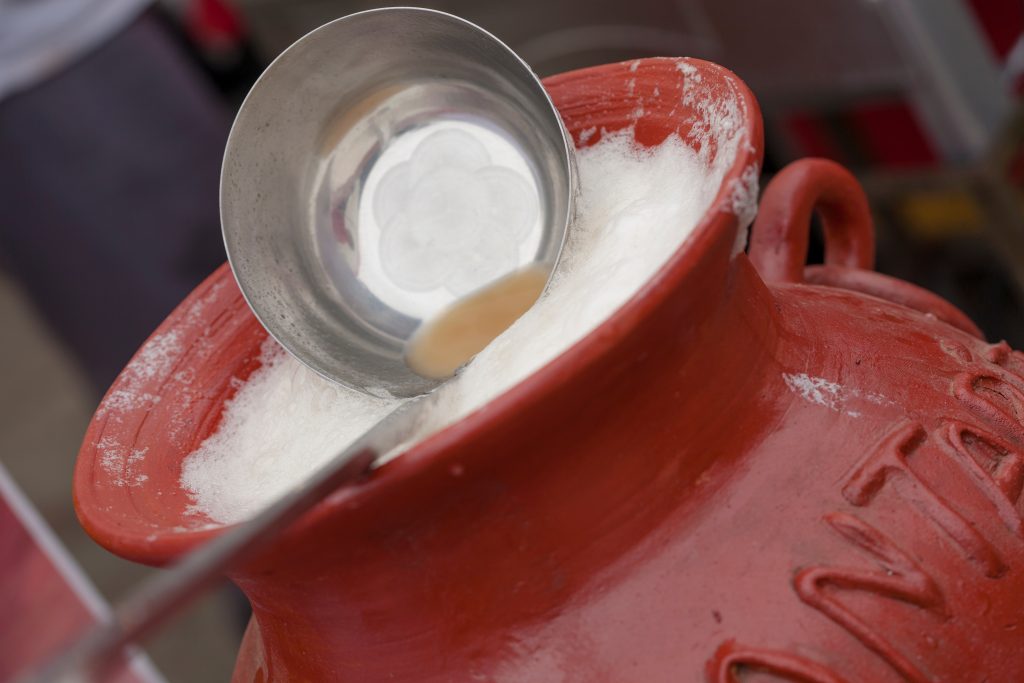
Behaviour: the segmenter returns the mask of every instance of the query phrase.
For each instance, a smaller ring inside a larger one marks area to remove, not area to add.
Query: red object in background
[[[1000,59],[1004,59],[1024,32],[1024,4],[1017,0],[967,0],[970,6],[988,38],[994,53]]]
[[[261,555],[231,573],[255,607],[234,681],[700,681],[730,683],[762,677],[808,683],[1024,680],[1024,621],[1018,603],[1024,588],[1024,355],[978,338],[962,314],[923,289],[870,273],[870,234],[862,192],[846,173],[823,161],[803,162],[767,189],[749,257],[736,249],[737,207],[761,156],[761,124],[754,98],[732,75],[715,65],[689,60],[685,78],[674,60],[645,60],[570,73],[545,81],[576,141],[584,131],[624,129],[643,107],[634,135],[648,145],[677,130],[694,145],[690,126],[736,105],[746,138],[716,200],[686,244],[644,290],[576,346],[490,404],[321,502]],[[224,402],[255,367],[265,334],[248,310],[227,270],[222,268],[165,322],[115,384],[89,429],[75,472],[76,507],[88,532],[108,549],[136,560],[164,564],[222,531],[186,511],[190,500],[178,485],[182,458],[216,428]],[[821,206],[827,237],[825,266],[801,270],[810,210]]]
[[[782,118],[782,125],[801,155],[818,156],[857,166],[895,169],[932,168],[942,161],[911,106],[903,100],[890,100],[856,105],[832,114],[833,126],[821,112],[793,112]],[[1024,31],[1024,5],[1018,0],[970,0],[969,4],[987,38],[994,54],[1000,60],[1004,60]],[[851,158],[847,152],[851,149],[856,150],[857,158]]]
[[[0,600],[0,681],[10,681],[20,672],[43,663],[99,619],[110,616],[105,604],[27,500],[17,489],[5,470],[0,468]],[[136,660],[130,670],[122,670],[111,683],[157,683],[163,679],[144,660]]]
[[[976,17],[984,30],[997,57],[1002,61],[1007,60],[1012,50],[1024,36],[1024,4],[1018,0],[969,0]],[[1019,75],[1014,79],[1013,91],[1018,97],[1024,95],[1024,76]]]
[[[244,40],[244,26],[236,9],[223,0],[191,0],[187,7],[183,20],[185,30],[196,44],[206,51],[218,51],[237,46]]]
[[[786,130],[801,155],[805,155],[826,158],[841,163],[849,163],[843,152],[823,119],[811,112],[797,112],[784,117],[783,124]]]
[[[1021,141],[1013,151],[1012,155],[1008,161],[1005,168],[1005,177],[1009,181],[1010,185],[1020,191],[1024,191],[1024,141]]]
[[[850,128],[855,135],[856,141],[870,161],[870,165],[890,168],[910,168],[935,166],[940,160],[926,136],[912,108],[903,101],[862,104],[854,107],[846,114]]]
[[[833,116],[833,125],[829,125],[823,116],[809,112],[799,112],[788,115],[783,120],[786,131],[802,155],[827,158],[842,164],[903,169],[935,166],[939,161],[938,155],[927,138],[912,108],[904,102],[897,100],[859,104]],[[849,149],[855,149],[858,159],[850,158]]]

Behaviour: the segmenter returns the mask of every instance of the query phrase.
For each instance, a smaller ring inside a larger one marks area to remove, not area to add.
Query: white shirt
[[[153,0],[0,0],[0,100],[19,90],[30,87],[68,67],[90,50],[100,45],[133,20]]]

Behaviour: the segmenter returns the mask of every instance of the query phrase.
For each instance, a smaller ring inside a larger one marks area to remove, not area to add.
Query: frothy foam
[[[561,260],[545,295],[512,326],[482,351],[457,377],[436,392],[419,432],[419,439],[462,418],[538,370],[609,317],[647,281],[684,242],[712,202],[735,155],[720,147],[717,161],[710,165],[674,134],[656,148],[641,148],[630,131],[603,135],[598,143],[577,153],[581,192],[577,218],[569,232]],[[225,407],[221,428],[184,460],[181,483],[194,497],[194,510],[224,523],[241,521],[301,481],[400,403],[399,399],[372,397],[325,381],[286,354],[271,340],[263,349],[263,367],[254,373]]]

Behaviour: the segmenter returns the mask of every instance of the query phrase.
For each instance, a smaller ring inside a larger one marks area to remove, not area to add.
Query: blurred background
[[[69,502],[71,473],[79,442],[101,395],[141,342],[185,294],[224,260],[216,205],[220,160],[233,113],[262,68],[294,40],[326,21],[379,4],[337,0],[0,0],[0,357],[0,463],[105,598],[114,600],[150,571],[112,557],[81,532]],[[518,2],[451,1],[422,3],[478,22],[516,49],[542,75],[595,64],[656,55],[701,57],[732,68],[754,91],[763,107],[767,139],[765,179],[791,160],[810,155],[833,158],[853,169],[867,189],[877,221],[879,270],[930,288],[966,311],[992,339],[1024,347],[1024,69],[1024,4],[1019,0],[569,0],[522,0]],[[228,681],[246,615],[244,602],[226,587],[155,638],[147,649],[160,675],[173,682]],[[812,260],[820,258],[821,242],[812,245]]]

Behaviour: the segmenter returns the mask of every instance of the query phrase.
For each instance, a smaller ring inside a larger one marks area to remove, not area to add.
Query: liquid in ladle
[[[405,362],[413,371],[422,376],[437,379],[447,378],[471,359],[510,326],[537,301],[547,282],[549,270],[534,264],[502,278],[460,300],[421,326],[406,344]]]

